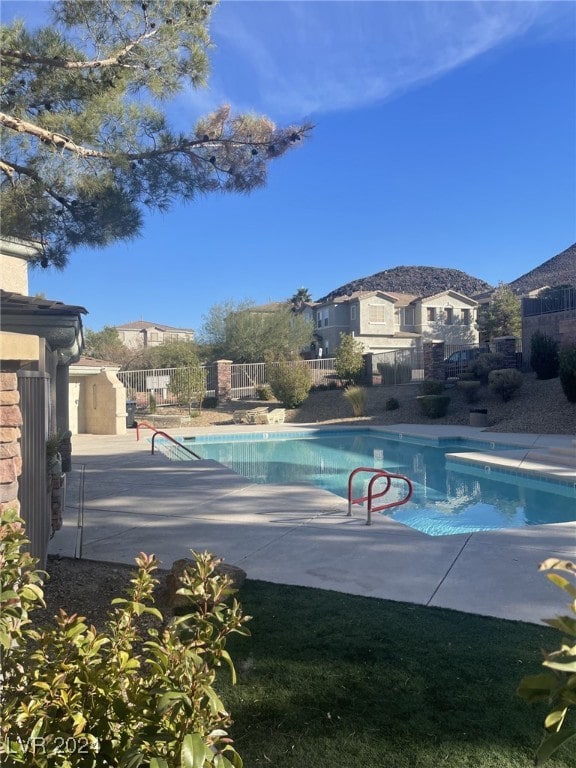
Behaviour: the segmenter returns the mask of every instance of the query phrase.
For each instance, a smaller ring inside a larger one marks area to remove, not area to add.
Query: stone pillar
[[[364,363],[364,377],[365,383],[369,386],[376,386],[381,384],[381,376],[374,364],[374,355],[371,353],[367,353],[363,355]]]
[[[231,367],[233,361],[224,359],[216,361],[216,372],[215,395],[217,404],[221,404],[231,399],[232,380],[231,379]]]
[[[16,373],[0,373],[0,510],[11,508],[20,511],[20,503],[18,499],[18,478],[22,471],[22,463],[20,442],[22,419],[19,403],[20,399],[18,390]]]
[[[445,352],[445,345],[443,341],[434,341],[432,342],[423,342],[423,349],[424,378],[428,379],[445,380],[444,366]]]
[[[491,346],[494,352],[503,354],[505,358],[504,368],[516,368],[516,338],[512,336],[507,336],[505,337],[499,337],[492,340]]]

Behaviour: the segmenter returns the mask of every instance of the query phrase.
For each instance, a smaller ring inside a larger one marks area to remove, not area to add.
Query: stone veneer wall
[[[216,390],[215,394],[218,404],[223,403],[230,399],[232,386],[232,371],[231,373],[232,360],[221,359],[216,361]]]
[[[431,379],[444,380],[445,376],[444,362],[445,356],[445,343],[441,340],[436,342],[425,342],[423,346],[424,379]]]
[[[559,341],[560,345],[571,343],[576,343],[576,310],[566,310],[566,311],[550,313],[526,317],[522,318],[522,336],[523,360],[528,366],[530,361],[531,347],[531,340],[532,336],[537,330]]]
[[[22,418],[19,402],[20,398],[17,386],[17,373],[0,373],[0,510],[11,508],[20,511],[20,503],[18,499],[18,479],[22,471],[22,463],[20,442]]]

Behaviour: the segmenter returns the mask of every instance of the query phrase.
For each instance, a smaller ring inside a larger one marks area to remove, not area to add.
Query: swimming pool
[[[181,441],[205,459],[213,459],[257,483],[308,483],[346,498],[348,477],[353,469],[360,466],[379,468],[408,476],[414,484],[413,498],[405,505],[386,512],[393,519],[433,536],[576,521],[576,491],[574,484],[551,482],[507,471],[500,471],[457,462],[446,455],[454,452],[504,450],[518,446],[460,440],[435,441],[366,430],[312,430],[286,434],[276,433],[240,434],[185,438]],[[358,496],[363,487],[360,483],[353,493]]]

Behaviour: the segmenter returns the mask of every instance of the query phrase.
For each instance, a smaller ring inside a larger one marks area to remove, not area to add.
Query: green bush
[[[268,382],[274,395],[286,408],[291,409],[300,406],[307,398],[312,385],[312,374],[310,368],[305,362],[296,360],[284,360],[267,364],[267,376]]]
[[[450,402],[450,397],[446,395],[431,395],[433,394],[417,396],[416,398],[422,413],[429,418],[439,418],[445,416]]]
[[[400,363],[396,364],[386,363],[378,363],[377,366],[378,371],[381,376],[382,384],[385,385],[392,385],[410,383],[412,379],[412,369],[410,365]]]
[[[438,395],[442,394],[445,388],[445,383],[443,380],[429,379],[424,379],[420,384],[420,391],[422,395]]]
[[[489,374],[489,386],[492,391],[500,396],[504,402],[509,401],[517,390],[522,386],[523,380],[522,374],[517,369],[502,369],[500,370],[492,370]]]
[[[44,628],[33,627],[28,615],[43,599],[40,574],[30,568],[34,562],[22,549],[26,543],[23,522],[13,511],[3,513],[0,523],[1,607],[0,642],[3,658],[3,685],[0,701],[3,716],[0,737],[3,749],[11,755],[11,765],[68,768],[126,767],[157,768],[204,767],[237,768],[243,765],[225,730],[232,721],[214,687],[217,671],[225,663],[235,679],[234,667],[225,645],[230,633],[248,634],[240,605],[227,600],[234,592],[227,577],[213,574],[219,561],[207,553],[193,554],[196,564],[181,577],[178,593],[190,603],[187,615],[175,617],[167,624],[154,604],[153,592],[158,583],[152,575],[158,564],[154,557],[142,554],[135,560],[138,567],[125,598],[116,598],[104,631],[98,631],[81,616],[60,611],[53,624]]]
[[[265,385],[256,388],[256,395],[258,400],[263,401],[270,401],[274,400],[274,396],[271,389],[269,385]]]
[[[357,384],[362,378],[364,371],[364,345],[351,334],[340,333],[340,343],[335,356],[335,369],[340,379],[344,385],[351,384]]]
[[[557,618],[544,620],[546,624],[558,629],[563,634],[559,649],[551,652],[543,651],[545,672],[538,675],[523,677],[518,688],[518,694],[530,703],[535,702],[547,702],[551,709],[544,722],[544,735],[536,753],[536,765],[540,766],[562,746],[576,737],[576,673],[576,618],[572,616],[558,616]],[[551,572],[548,577],[553,583],[566,591],[570,597],[570,611],[576,615],[576,585],[564,576]],[[551,558],[540,564],[539,571],[560,571],[569,574],[572,579],[576,576],[576,563]]]
[[[150,414],[156,414],[157,410],[157,403],[155,395],[151,392],[149,395],[149,410]]]
[[[564,393],[569,402],[576,403],[576,344],[572,343],[564,345],[560,350],[559,355],[559,373],[561,385]]]
[[[544,380],[556,378],[559,372],[559,345],[557,340],[537,330],[532,336],[531,341],[531,348],[530,365],[536,373],[536,378]]]
[[[400,405],[399,401],[395,398],[389,398],[385,403],[385,410],[388,411],[399,409]]]
[[[475,379],[479,380],[483,384],[488,384],[489,373],[493,370],[502,369],[505,364],[505,358],[503,354],[490,352],[480,354],[477,358],[470,363],[467,370],[472,373]]]
[[[365,389],[359,386],[351,385],[344,390],[344,396],[351,404],[354,416],[358,417],[364,415],[365,409]]]
[[[473,403],[478,401],[481,384],[479,381],[465,380],[458,380],[456,386],[462,393],[467,403]]]

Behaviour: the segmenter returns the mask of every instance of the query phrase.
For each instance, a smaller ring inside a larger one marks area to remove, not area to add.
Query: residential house
[[[122,342],[125,346],[135,349],[156,346],[170,342],[192,342],[194,339],[194,330],[185,328],[177,328],[159,324],[143,320],[140,320],[115,327]]]
[[[451,344],[478,344],[478,332],[476,326],[478,304],[475,300],[452,290],[447,290],[431,296],[421,297],[403,293],[379,291],[357,291],[319,303],[305,305],[301,311],[314,323],[317,356],[323,357],[333,356],[338,348],[341,334],[352,334],[364,345],[364,351],[374,353],[400,349],[421,348],[423,341],[441,340]]]

